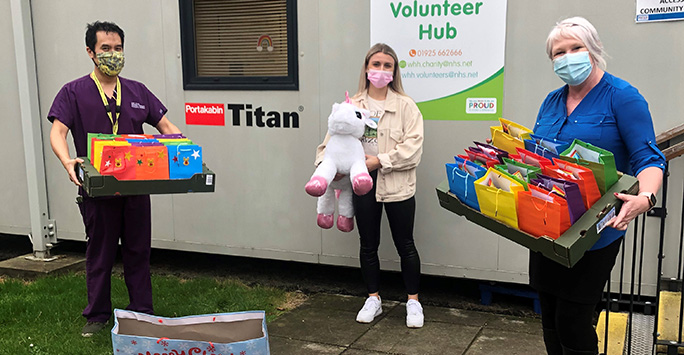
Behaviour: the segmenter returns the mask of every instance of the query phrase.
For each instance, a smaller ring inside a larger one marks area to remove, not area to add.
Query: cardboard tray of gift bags
[[[198,192],[214,192],[215,188],[215,173],[212,171],[203,163],[203,171],[187,179],[151,180],[125,180],[119,181],[114,176],[108,175],[101,175],[86,157],[80,157],[84,162],[76,165],[76,174],[83,188],[88,196],[92,197],[115,196],[137,195],[148,194],[164,194]]]
[[[499,221],[489,217],[462,203],[454,194],[450,192],[447,180],[443,181],[436,189],[440,205],[444,208],[454,213],[465,217],[472,222],[534,251],[540,252],[548,258],[568,267],[574,266],[587,250],[591,248],[599,238],[599,232],[604,224],[613,217],[613,213],[617,215],[622,202],[614,196],[614,192],[637,194],[638,190],[638,180],[632,176],[623,174],[613,186],[586,212],[568,230],[555,240],[544,236],[537,238],[525,232],[507,225]]]

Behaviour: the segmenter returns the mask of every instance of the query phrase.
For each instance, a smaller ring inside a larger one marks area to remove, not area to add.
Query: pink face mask
[[[389,83],[393,81],[393,76],[392,72],[380,70],[374,70],[372,69],[368,71],[367,76],[368,80],[377,88],[383,88]]]

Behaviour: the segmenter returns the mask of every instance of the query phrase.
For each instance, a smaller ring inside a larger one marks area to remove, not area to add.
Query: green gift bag
[[[541,174],[541,169],[538,167],[530,165],[511,159],[507,158],[503,158],[504,165],[505,171],[512,175],[519,175],[516,173],[519,173],[527,184],[531,179],[537,178],[537,174]]]
[[[493,168],[496,172],[508,177],[509,178],[517,182],[521,185],[522,185],[525,191],[529,190],[528,189],[528,184],[529,180],[525,178],[525,177],[515,173],[516,172],[511,173],[507,167],[507,166],[508,165],[501,164],[493,166]]]
[[[590,169],[593,173],[602,197],[612,185],[618,181],[618,176],[613,153],[585,142],[575,139],[569,147],[560,154],[561,159],[584,166]]]

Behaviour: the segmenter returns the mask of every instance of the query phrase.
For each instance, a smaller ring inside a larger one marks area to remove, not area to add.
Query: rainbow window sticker
[[[263,51],[263,50],[265,46],[268,52],[272,52],[273,50],[273,42],[270,36],[268,35],[261,35],[258,40],[256,50],[260,52]]]

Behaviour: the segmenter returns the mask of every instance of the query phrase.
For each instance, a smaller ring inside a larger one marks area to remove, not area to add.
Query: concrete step
[[[17,278],[32,279],[43,276],[84,270],[85,266],[85,256],[76,254],[68,254],[58,255],[48,259],[35,259],[32,254],[28,254],[0,261],[0,275],[4,275]]]
[[[660,342],[666,341],[672,343],[669,345],[658,344],[657,349],[657,353],[669,354],[673,353],[671,347],[676,346],[681,334],[681,329],[679,329],[680,316],[681,292],[661,291],[660,294],[658,308],[658,331],[659,335],[658,340]],[[680,345],[677,349],[677,354],[684,354],[684,346]]]
[[[600,315],[596,329],[599,341],[598,344],[599,352],[603,353],[604,346],[606,340],[605,337],[606,323],[608,323],[608,347],[605,355],[620,355],[624,354],[626,334],[627,334],[628,313],[610,312],[607,317],[605,309]],[[605,321],[608,316],[608,322]]]

